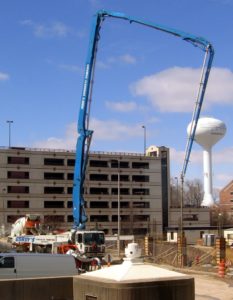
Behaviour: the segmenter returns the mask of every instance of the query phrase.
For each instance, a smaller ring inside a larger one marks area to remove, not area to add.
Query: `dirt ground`
[[[231,279],[223,279],[207,275],[201,275],[197,274],[199,275],[192,275],[195,279],[195,300],[233,300],[233,278]]]

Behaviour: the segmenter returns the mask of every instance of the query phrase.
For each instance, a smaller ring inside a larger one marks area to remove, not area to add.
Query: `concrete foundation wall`
[[[162,279],[152,282],[137,282],[117,283],[96,281],[82,278],[82,276],[75,276],[74,279],[74,300],[87,300],[85,299],[107,300],[111,299],[112,300],[195,300],[194,287],[194,278],[184,279],[170,280],[168,277],[167,280]]]
[[[66,300],[73,300],[73,277],[57,277],[55,278],[42,278],[24,279],[0,280],[0,299],[5,300]]]

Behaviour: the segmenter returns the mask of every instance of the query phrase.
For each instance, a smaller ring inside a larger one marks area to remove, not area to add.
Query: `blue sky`
[[[8,146],[8,125],[5,120],[13,120],[12,129],[12,145],[30,147],[74,149],[76,138],[76,128],[92,16],[97,10],[102,9],[122,12],[126,14],[201,36],[212,42],[216,52],[203,109],[202,116],[211,116],[223,120],[227,127],[226,136],[213,148],[213,181],[215,187],[222,187],[233,178],[232,106],[233,102],[233,0],[147,0],[143,1],[135,0],[49,0],[34,1],[26,0],[1,1],[0,8],[0,35],[1,39],[0,72],[0,146]],[[143,152],[143,132],[142,125],[146,125],[147,135],[147,145],[168,146],[171,150],[171,176],[179,176],[182,166],[186,141],[186,128],[190,120],[194,105],[203,55],[202,51],[183,41],[170,35],[125,21],[113,19],[106,19],[102,26],[97,58],[91,115],[91,128],[94,132],[91,150],[104,151]],[[202,153],[199,145],[194,145],[186,178],[202,178]]]

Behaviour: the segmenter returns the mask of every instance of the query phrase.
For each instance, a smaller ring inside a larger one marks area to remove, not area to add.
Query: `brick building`
[[[220,192],[220,209],[222,212],[226,212],[229,219],[228,221],[232,223],[233,223],[233,181],[232,179]]]

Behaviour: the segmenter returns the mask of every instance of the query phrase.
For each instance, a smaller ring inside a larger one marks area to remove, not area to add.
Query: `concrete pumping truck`
[[[204,51],[205,55],[203,64],[201,77],[195,110],[193,114],[193,125],[186,151],[184,166],[182,176],[184,177],[189,159],[195,134],[196,126],[200,114],[206,88],[211,67],[214,54],[214,50],[210,42],[203,38],[182,31],[129,16],[122,13],[102,10],[100,10],[94,15],[91,29],[89,45],[85,67],[83,86],[79,114],[77,130],[78,134],[76,149],[73,189],[72,202],[73,200],[73,227],[70,232],[54,235],[35,235],[34,233],[30,235],[21,230],[17,234],[13,231],[11,238],[14,245],[26,243],[32,250],[42,246],[47,249],[48,247],[52,251],[59,248],[59,244],[65,244],[67,249],[73,247],[77,247],[79,253],[88,257],[93,256],[103,257],[105,253],[104,235],[104,231],[93,231],[85,229],[87,220],[88,219],[85,211],[84,184],[90,146],[93,130],[89,130],[89,123],[93,83],[98,43],[100,39],[100,32],[101,26],[105,19],[115,18],[128,21],[130,24],[135,23],[170,34],[183,40]],[[15,223],[15,229],[19,226]]]

